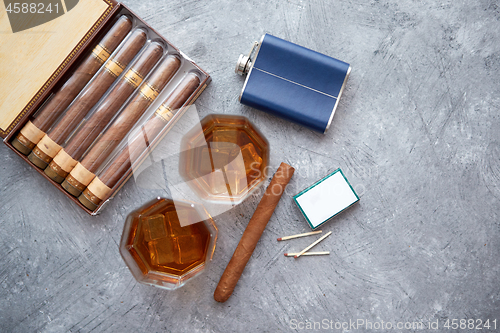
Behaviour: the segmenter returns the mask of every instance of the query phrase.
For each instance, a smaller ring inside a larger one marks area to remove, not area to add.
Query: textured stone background
[[[218,304],[212,298],[213,291],[260,197],[254,195],[236,208],[216,218],[220,233],[213,264],[206,273],[177,291],[165,291],[137,284],[119,255],[118,244],[126,214],[158,194],[129,182],[98,218],[88,216],[5,146],[0,144],[0,332],[126,332],[291,331],[290,321],[357,320],[404,322],[440,320],[440,331],[447,319],[496,319],[500,331],[500,185],[500,3],[491,0],[397,1],[184,1],[124,1],[127,5],[212,75],[213,81],[197,102],[200,117],[212,112],[244,115],[256,124],[271,142],[273,169],[284,160],[298,169],[291,184],[299,190],[340,166],[360,195],[360,203],[323,227],[334,234],[315,249],[332,251],[330,256],[295,259],[283,257],[283,252],[301,249],[312,241],[310,237],[278,244],[275,237],[309,230],[289,195],[283,197],[229,302]],[[233,73],[235,62],[265,31],[275,35],[351,63],[353,70],[329,133],[322,135],[238,104],[237,98],[244,80]]]

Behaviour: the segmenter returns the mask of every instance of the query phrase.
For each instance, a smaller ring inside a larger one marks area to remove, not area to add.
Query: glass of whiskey
[[[186,202],[181,202],[163,198],[157,199],[130,213],[126,220],[120,244],[120,252],[125,262],[138,282],[166,289],[175,289],[180,287],[203,271],[212,258],[216,242],[218,230],[213,220],[202,206]]]
[[[201,120],[201,130],[196,126],[183,137],[181,144],[180,174],[197,195],[202,199],[212,202],[230,202],[234,204],[240,203],[262,184],[267,176],[267,167],[269,159],[269,142],[246,117],[222,114],[211,114]]]

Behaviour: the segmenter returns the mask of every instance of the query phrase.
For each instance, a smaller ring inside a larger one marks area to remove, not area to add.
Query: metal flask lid
[[[235,69],[235,73],[239,75],[243,75],[248,73],[252,63],[250,58],[249,57],[242,54],[241,53],[238,59],[237,64]]]
[[[251,56],[255,49],[259,44],[258,42],[254,42],[251,50],[250,50],[249,54],[245,56],[246,55],[240,54],[236,65],[235,72],[236,74],[241,75],[247,74],[252,66],[252,61]]]

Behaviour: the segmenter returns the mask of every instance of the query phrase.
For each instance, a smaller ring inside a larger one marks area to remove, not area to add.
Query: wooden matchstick
[[[302,254],[302,256],[306,256],[323,255],[329,255],[330,253],[329,251],[325,251],[323,252],[306,252]],[[285,253],[283,254],[287,257],[294,257],[300,253]]]
[[[331,234],[332,233],[331,231],[329,232],[314,242],[299,253],[298,254],[293,257],[296,258],[297,258],[304,254],[307,251],[316,245]]]
[[[320,233],[322,233],[322,231],[320,229],[319,231],[315,231],[306,233],[299,234],[283,237],[277,238],[277,241],[282,241],[296,238],[303,237]]]

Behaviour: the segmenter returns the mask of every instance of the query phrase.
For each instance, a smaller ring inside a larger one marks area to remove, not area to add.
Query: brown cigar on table
[[[281,163],[256,209],[246,228],[238,245],[220,280],[214,293],[214,299],[219,302],[225,302],[231,295],[264,230],[280,199],[284,191],[294,172],[294,168],[285,163]]]
[[[153,115],[144,125],[138,133],[121,149],[117,155],[92,181],[78,198],[83,205],[91,210],[95,210],[101,202],[108,197],[112,189],[128,170],[133,167],[143,153],[149,149],[151,143],[161,131],[165,127],[198,87],[200,83],[199,77],[194,73],[188,73],[165,100],[158,108]]]
[[[85,86],[114,51],[130,31],[132,27],[132,22],[127,16],[121,16],[94,48],[91,53],[82,62],[75,71],[58,91],[56,91],[54,97],[46,104],[33,121],[29,121],[12,141],[12,145],[19,151],[27,156],[61,114]]]
[[[45,174],[55,181],[61,183],[80,159],[84,153],[90,146],[120,108],[142,82],[144,78],[158,61],[161,57],[164,49],[159,43],[153,42],[145,49],[127,72],[113,88],[107,96],[99,105],[89,118],[80,127],[63,149],[60,150],[45,170]]]
[[[28,157],[33,164],[44,170],[61,148],[61,144],[65,141],[89,111],[99,100],[146,43],[147,36],[145,31],[141,29],[135,29],[125,41],[123,45],[113,57],[107,61],[103,69],[95,76],[93,81],[85,88],[69,107],[57,124],[48,131],[37,144]]]
[[[168,55],[157,67],[148,79],[142,85],[131,101],[121,112],[105,132],[94,144],[84,157],[70,172],[62,184],[62,188],[77,198],[81,193],[89,184],[95,176],[94,174],[104,161],[125,137],[150,105],[157,97],[178,70],[181,63],[180,59],[174,55]]]

